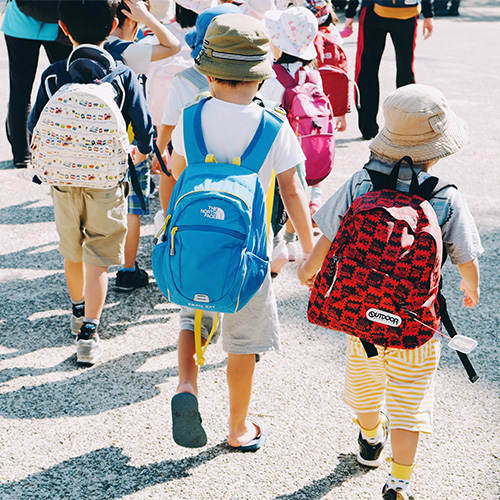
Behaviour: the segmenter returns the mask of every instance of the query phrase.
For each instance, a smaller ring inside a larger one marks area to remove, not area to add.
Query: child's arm
[[[281,196],[286,209],[299,238],[303,251],[304,258],[306,258],[313,248],[313,240],[312,225],[305,192],[301,184],[295,166],[277,175]]]
[[[158,148],[162,155],[166,149],[171,139],[172,133],[176,125],[167,125],[161,124],[158,132],[157,143]],[[152,171],[157,174],[161,173],[161,168],[158,160],[155,155],[153,160],[152,167]]]
[[[178,39],[157,19],[148,11],[145,3],[141,0],[124,0],[130,11],[122,10],[123,14],[133,21],[145,24],[155,34],[160,44],[152,45],[152,54],[151,61],[155,61],[167,58],[176,54],[180,51],[181,47]]]
[[[172,172],[172,176],[177,180],[183,171],[186,167],[186,161],[185,157],[178,154],[174,149],[172,152],[171,160]]]
[[[465,296],[463,302],[464,307],[473,308],[478,302],[480,293],[479,282],[479,264],[477,258],[476,258],[466,263],[457,265],[458,270],[462,278],[462,281],[459,288],[464,292]]]
[[[323,234],[314,247],[314,248],[308,258],[298,265],[297,272],[301,284],[308,286],[310,290],[314,283],[315,276],[320,269],[329,250],[332,243]]]

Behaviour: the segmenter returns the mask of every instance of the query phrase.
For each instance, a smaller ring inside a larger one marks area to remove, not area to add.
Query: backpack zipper
[[[192,230],[210,232],[216,232],[226,234],[234,237],[243,241],[246,237],[246,235],[240,232],[222,227],[216,228],[199,225],[183,225],[181,226],[174,226],[171,231],[171,242],[170,255],[175,255],[174,240],[175,235],[178,230]]]

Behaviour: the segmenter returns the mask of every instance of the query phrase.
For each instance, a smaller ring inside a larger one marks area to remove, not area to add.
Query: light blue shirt
[[[22,13],[19,9],[15,0],[9,1],[8,2],[2,29],[5,35],[17,38],[46,41],[55,41],[58,35],[59,28],[57,23],[44,23],[36,20]]]

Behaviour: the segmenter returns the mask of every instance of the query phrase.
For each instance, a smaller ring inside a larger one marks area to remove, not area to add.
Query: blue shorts
[[[130,179],[130,172],[127,173],[127,180],[130,185],[130,193],[127,199],[128,201],[128,214],[147,215],[150,213],[150,193],[151,171],[151,166],[152,160],[150,154],[147,159],[135,165],[136,172],[145,202],[145,210],[141,209],[140,201],[135,191]]]

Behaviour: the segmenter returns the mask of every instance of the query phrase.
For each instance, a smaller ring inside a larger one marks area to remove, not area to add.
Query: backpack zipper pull
[[[335,270],[332,282],[325,295],[325,298],[328,298],[333,288],[337,278],[337,263],[339,259],[340,258],[336,255],[335,254],[332,258],[330,266],[332,267],[335,266]]]
[[[174,242],[174,237],[178,229],[178,227],[173,227],[171,231],[171,241],[170,256],[175,255]]]

